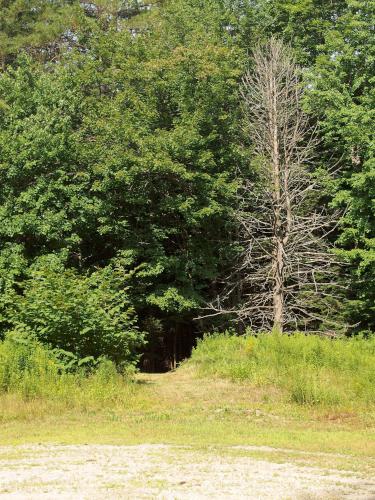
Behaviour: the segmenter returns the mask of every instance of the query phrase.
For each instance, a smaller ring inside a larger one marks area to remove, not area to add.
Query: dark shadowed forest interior
[[[118,366],[135,365],[148,372],[167,372],[188,356],[197,339],[212,331],[259,333],[274,330],[286,334],[297,331],[328,336],[371,336],[375,330],[375,175],[374,151],[375,49],[374,40],[375,2],[367,0],[91,0],[0,0],[0,338],[45,344],[65,367],[90,366],[106,356]]]

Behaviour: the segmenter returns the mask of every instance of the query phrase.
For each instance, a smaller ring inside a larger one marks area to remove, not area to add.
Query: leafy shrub
[[[229,378],[233,380],[247,380],[258,386],[275,386],[284,391],[288,399],[299,404],[325,405],[354,404],[360,403],[364,405],[375,404],[375,339],[351,338],[332,339],[300,334],[289,335],[271,334],[262,334],[257,337],[251,336],[236,337],[227,333],[206,337],[200,341],[192,355],[191,363],[195,365],[202,376],[213,376]]]
[[[39,266],[31,270],[30,278],[22,283],[23,295],[14,293],[12,309],[9,313],[12,323],[12,331],[14,336],[30,335],[49,347],[56,349],[61,361],[68,365],[78,365],[96,360],[104,355],[117,363],[131,364],[136,361],[139,348],[143,343],[143,335],[137,327],[137,319],[133,308],[130,303],[121,273],[109,267],[89,275],[79,275],[76,271],[62,268],[53,261],[51,266]]]

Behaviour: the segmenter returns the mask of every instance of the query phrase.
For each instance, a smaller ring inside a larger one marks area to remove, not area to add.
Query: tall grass
[[[238,337],[228,334],[221,334],[204,338],[197,346],[192,355],[191,364],[195,365],[200,376],[212,376],[251,381],[254,385],[276,387],[284,393],[287,399],[298,404],[348,406],[358,405],[367,406],[375,404],[375,338],[367,340],[359,338],[347,339],[331,339],[300,334],[291,335],[263,334],[257,337],[252,336]]]
[[[82,369],[72,373],[63,370],[58,361],[51,352],[37,342],[20,343],[9,338],[0,343],[0,398],[13,397],[12,401],[21,401],[28,402],[38,400],[47,400],[51,402],[56,402],[59,408],[78,408],[83,409],[107,406],[127,405],[135,390],[134,385],[126,374],[119,374],[113,362],[104,359],[93,372],[89,374]]]

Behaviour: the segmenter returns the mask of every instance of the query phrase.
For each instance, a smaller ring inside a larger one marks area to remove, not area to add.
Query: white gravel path
[[[279,464],[243,456],[205,452],[182,447],[158,445],[124,446],[90,445],[68,446],[56,445],[31,445],[14,447],[0,447],[0,498],[29,500],[90,499],[245,499],[358,499],[375,500],[375,481],[355,473],[301,466],[290,463]]]

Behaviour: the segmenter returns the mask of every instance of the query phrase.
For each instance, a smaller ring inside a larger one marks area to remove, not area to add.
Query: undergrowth
[[[206,337],[198,343],[190,362],[197,369],[199,376],[228,378],[237,381],[249,381],[260,387],[275,387],[283,391],[287,400],[301,405],[358,406],[366,407],[375,405],[375,339],[351,338],[330,339],[313,335],[296,334],[292,335],[264,334],[257,336],[250,335],[239,337],[226,333]]]
[[[255,387],[261,388],[269,402],[280,402],[280,393],[285,402],[303,405],[326,406],[357,409],[375,408],[375,339],[331,339],[300,334],[289,335],[263,334],[256,337],[251,335],[239,337],[225,333],[206,337],[199,342],[187,364],[201,377],[213,380],[217,377],[246,382]],[[72,371],[62,365],[55,353],[36,341],[22,343],[9,337],[0,343],[0,397],[2,406],[14,406],[14,413],[18,412],[23,402],[44,401],[52,404],[55,409],[77,409],[84,410],[114,408],[135,410],[148,405],[149,393],[134,382],[133,371],[122,371],[107,359],[100,360],[95,367],[77,367]]]
[[[47,349],[36,341],[18,342],[10,338],[0,342],[0,397],[11,396],[23,401],[40,400],[56,401],[60,407],[71,408],[84,408],[120,405],[126,405],[134,390],[131,378],[131,372],[119,372],[114,363],[106,359],[100,360],[95,367],[90,370],[86,368],[78,368],[73,371],[65,369],[53,352]]]

